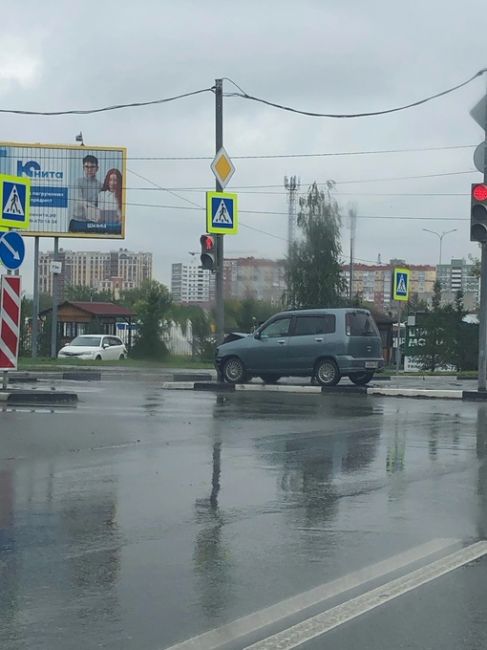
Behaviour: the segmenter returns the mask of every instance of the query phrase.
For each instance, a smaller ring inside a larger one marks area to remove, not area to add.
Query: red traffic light
[[[210,235],[203,235],[200,237],[200,241],[202,248],[202,250],[207,251],[211,251],[213,250],[215,246],[215,242],[214,238]]]
[[[472,196],[476,201],[480,201],[482,202],[487,200],[487,185],[483,184],[477,184],[479,185],[474,185],[472,188]]]

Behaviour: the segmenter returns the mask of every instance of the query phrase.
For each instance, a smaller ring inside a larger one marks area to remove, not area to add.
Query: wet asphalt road
[[[466,544],[487,536],[487,406],[472,403],[364,397],[360,395],[225,394],[162,391],[156,376],[84,384],[62,384],[80,392],[80,403],[76,409],[6,409],[0,413],[0,643],[1,650],[63,650],[93,648],[154,650],[163,648],[432,540],[451,537]],[[486,561],[482,559],[328,633],[308,647],[344,648],[458,648],[455,635],[458,605],[468,599],[475,642],[463,648],[485,648],[485,610],[476,597],[485,583]],[[444,615],[443,635],[434,635],[434,617]],[[432,624],[423,632],[417,618]]]

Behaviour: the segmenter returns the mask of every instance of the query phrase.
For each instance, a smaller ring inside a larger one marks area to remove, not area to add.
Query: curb
[[[209,373],[172,373],[173,378],[172,381],[175,382],[190,382],[190,381],[207,383],[205,382],[211,382],[213,376]]]
[[[87,381],[101,381],[101,371],[68,371],[62,373],[62,380]]]
[[[319,386],[313,386],[309,385],[297,386],[281,384],[283,385],[263,384],[238,384],[234,386],[236,391],[259,392],[281,392],[301,394],[302,393],[321,393],[323,389]]]
[[[195,382],[193,386],[193,390],[198,391],[226,392],[233,392],[239,388],[239,385],[236,385],[219,382]]]
[[[478,402],[487,401],[487,392],[469,391],[463,391],[463,400],[468,401],[476,401]]]
[[[372,388],[367,388],[367,395],[373,395],[397,397],[424,398],[455,399],[463,399],[463,390],[457,390],[425,389],[401,388],[386,388],[374,387]]]
[[[24,405],[39,404],[43,405],[62,404],[75,404],[78,400],[78,394],[64,391],[49,391],[27,390],[15,390],[11,391],[0,391],[0,401],[9,404]]]
[[[33,376],[10,376],[9,374],[8,378],[8,382],[9,384],[28,383],[36,383],[38,382],[38,378]]]
[[[443,399],[473,401],[487,401],[487,393],[479,393],[475,391],[470,391],[447,389],[426,389],[350,386],[337,386],[325,387],[305,385],[299,385],[243,384],[231,384],[212,382],[191,382],[176,381],[162,383],[162,389],[167,390],[203,391],[212,392],[261,392],[274,393],[279,392],[297,394],[355,394],[388,397],[397,397],[423,399]]]

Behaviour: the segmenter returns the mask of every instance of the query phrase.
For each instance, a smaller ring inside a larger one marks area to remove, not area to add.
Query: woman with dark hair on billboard
[[[118,169],[112,168],[106,174],[101,190],[98,195],[98,199],[99,221],[107,223],[121,223],[122,193],[122,174]]]

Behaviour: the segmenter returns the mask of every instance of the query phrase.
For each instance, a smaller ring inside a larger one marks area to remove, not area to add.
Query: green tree
[[[436,281],[433,288],[432,309],[422,317],[422,321],[423,337],[424,345],[418,348],[418,357],[423,369],[434,372],[437,368],[443,366],[445,361],[445,315],[444,311],[441,307],[441,287],[440,282]]]
[[[92,302],[113,302],[113,296],[110,291],[98,291],[90,287],[81,285],[68,285],[65,287],[64,294],[65,300],[69,301]]]
[[[250,332],[280,309],[281,308],[265,301],[257,300],[253,298],[246,298],[242,300],[233,299],[225,301],[225,331],[229,332],[233,330],[245,332]]]
[[[199,306],[195,305],[173,304],[167,317],[179,325],[186,336],[188,329],[190,323],[191,325],[192,341],[192,359],[209,360],[213,359],[214,346],[212,334],[212,319],[208,313]]]
[[[133,305],[137,315],[138,330],[132,352],[134,357],[161,360],[167,356],[167,348],[162,338],[164,330],[164,325],[167,321],[168,313],[172,303],[170,292],[164,285],[154,280],[143,283],[140,300]]]
[[[343,295],[346,289],[346,282],[341,274],[340,261],[342,252],[340,240],[340,231],[341,217],[338,205],[331,195],[334,184],[328,180],[325,191],[320,190],[316,182],[311,185],[306,196],[300,199],[300,210],[296,224],[304,237],[292,245],[286,264],[286,273],[288,290],[287,303],[294,308],[309,307],[335,307],[343,302]]]

